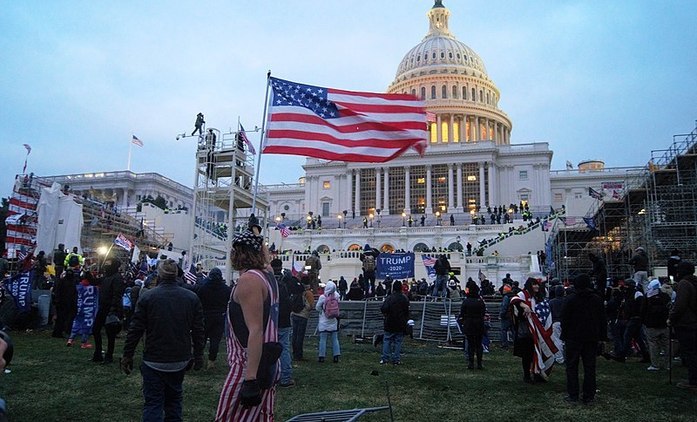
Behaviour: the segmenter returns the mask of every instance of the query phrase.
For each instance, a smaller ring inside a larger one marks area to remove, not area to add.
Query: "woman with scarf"
[[[248,230],[235,235],[230,256],[231,266],[241,273],[231,293],[227,314],[227,347],[230,370],[223,387],[218,404],[215,421],[243,422],[273,421],[274,417],[273,413],[275,397],[275,382],[278,376],[278,359],[281,350],[278,341],[277,319],[278,315],[278,287],[275,278],[269,268],[269,256],[262,236]],[[275,359],[266,350],[277,344]]]
[[[552,327],[551,313],[541,285],[539,280],[530,277],[526,280],[523,290],[511,298],[510,305],[513,311],[514,321],[514,355],[522,358],[523,376],[524,382],[545,381],[554,363],[554,354],[558,350],[551,339]]]

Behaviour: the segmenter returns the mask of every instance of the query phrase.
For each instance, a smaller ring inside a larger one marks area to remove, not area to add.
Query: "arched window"
[[[426,89],[425,87],[421,87],[421,99],[424,100],[426,99]]]
[[[471,88],[471,99],[472,101],[476,101],[476,93],[475,88]]]
[[[458,97],[458,90],[457,86],[453,85],[452,88],[452,98],[457,99]]]
[[[467,87],[463,86],[462,89],[462,99],[465,100],[467,99]]]
[[[486,100],[487,104],[490,104],[490,96],[488,91],[486,94]]]
[[[434,84],[431,88],[431,99],[436,99],[436,88]]]
[[[447,98],[447,87],[448,86],[444,85],[442,87],[442,98],[445,99]]]
[[[429,252],[430,250],[430,248],[425,244],[420,242],[415,245],[414,244],[413,251],[416,252]]]
[[[483,102],[484,100],[483,94],[483,90],[480,90],[479,93],[479,98],[480,102]]]

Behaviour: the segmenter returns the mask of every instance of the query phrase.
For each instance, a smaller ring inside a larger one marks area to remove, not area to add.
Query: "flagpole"
[[[258,189],[261,158],[263,151],[263,142],[265,131],[265,126],[267,118],[268,97],[270,82],[271,71],[269,70],[267,73],[267,84],[265,96],[265,100],[261,130],[259,145],[259,154],[258,154],[255,178],[255,184],[253,196],[252,207],[252,213],[256,214],[256,201]]]
[[[127,164],[127,171],[130,171],[131,165],[131,156],[133,141],[132,143],[132,139],[129,143],[128,159]]]

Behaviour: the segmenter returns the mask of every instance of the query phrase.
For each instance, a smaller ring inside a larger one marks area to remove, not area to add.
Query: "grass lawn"
[[[667,372],[651,373],[636,358],[625,365],[599,360],[597,401],[593,406],[569,405],[564,402],[565,378],[562,366],[555,369],[549,383],[530,385],[522,383],[519,359],[497,349],[484,356],[484,371],[467,371],[461,351],[441,348],[433,344],[407,340],[404,345],[403,366],[379,366],[379,353],[369,344],[350,344],[349,337],[343,337],[341,363],[319,363],[315,361],[317,338],[306,340],[306,356],[311,361],[299,363],[293,372],[298,386],[277,391],[276,420],[283,421],[299,413],[386,405],[386,383],[389,387],[395,421],[502,421],[526,419],[536,421],[659,421],[695,421],[697,417],[697,392],[685,391],[669,385]],[[0,396],[6,399],[12,421],[139,421],[142,403],[140,374],[137,370],[128,377],[120,373],[117,364],[99,365],[89,362],[92,351],[66,347],[64,342],[50,337],[48,331],[29,333],[13,332],[15,354],[10,373],[0,376]],[[212,421],[221,387],[227,371],[224,359],[218,359],[218,368],[191,373],[185,377],[184,416],[185,421]],[[361,421],[389,421],[388,411],[365,416]],[[685,368],[676,367],[673,376],[674,381],[686,378]],[[122,338],[117,342],[117,356],[122,352]],[[136,356],[136,367],[141,361],[139,352]],[[373,370],[379,371],[379,376],[370,376]]]

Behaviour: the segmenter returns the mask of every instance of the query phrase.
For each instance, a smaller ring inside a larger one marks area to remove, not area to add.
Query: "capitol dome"
[[[430,126],[431,145],[491,141],[500,145],[509,144],[512,125],[507,115],[498,108],[500,92],[488,75],[483,61],[475,51],[459,40],[450,32],[449,25],[450,11],[443,5],[442,0],[436,0],[434,5],[428,13],[429,31],[420,43],[407,52],[398,67],[395,78],[387,91],[391,93],[409,93],[424,100],[433,120]]]

